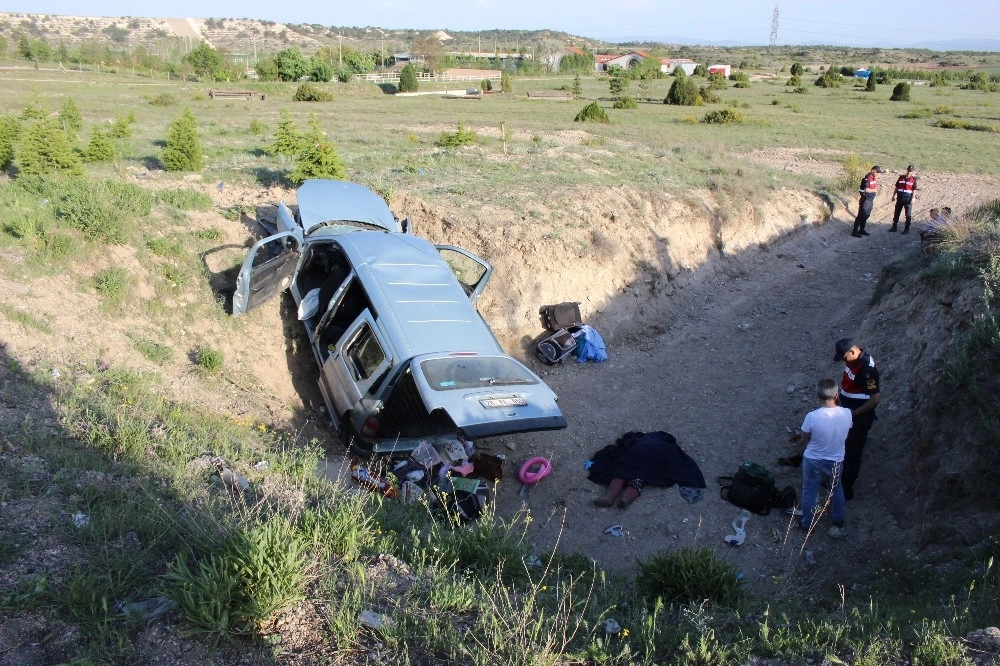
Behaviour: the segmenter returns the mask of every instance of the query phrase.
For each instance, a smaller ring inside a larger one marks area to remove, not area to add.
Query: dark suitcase
[[[579,326],[583,323],[581,315],[579,302],[565,302],[553,305],[547,305],[540,308],[539,312],[542,318],[543,324],[547,329],[554,331],[565,328],[566,329]]]
[[[561,362],[577,348],[577,337],[582,335],[582,330],[572,331],[562,328],[539,342],[536,349],[536,356],[547,365],[554,365]]]

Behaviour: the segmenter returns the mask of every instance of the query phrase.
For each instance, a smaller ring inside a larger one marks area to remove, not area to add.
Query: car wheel
[[[343,415],[340,421],[340,439],[350,453],[361,455],[370,454],[370,451],[363,445],[362,440],[358,431],[354,425],[349,412]]]

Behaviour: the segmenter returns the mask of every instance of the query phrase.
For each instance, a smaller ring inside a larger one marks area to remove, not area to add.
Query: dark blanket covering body
[[[678,446],[675,437],[668,432],[659,431],[650,433],[630,432],[619,438],[616,444],[607,446],[594,454],[592,458],[593,463],[589,470],[589,479],[595,483],[605,485],[615,478],[640,479],[649,485],[667,487],[678,485],[684,487],[704,489],[706,485],[700,467]]]

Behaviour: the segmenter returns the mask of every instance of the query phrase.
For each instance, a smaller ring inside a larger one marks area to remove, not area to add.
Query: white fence
[[[435,74],[418,73],[416,76],[418,81],[431,82],[465,82],[472,81],[479,82],[486,78],[495,81],[500,80],[502,74],[498,71],[494,72],[491,71],[488,75],[481,76],[469,75],[459,75]],[[355,81],[365,81],[379,83],[398,83],[400,79],[399,72],[389,72],[387,73],[355,74],[352,78]]]

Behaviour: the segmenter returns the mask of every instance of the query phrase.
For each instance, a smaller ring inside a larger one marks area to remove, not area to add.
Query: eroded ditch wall
[[[752,250],[798,228],[829,218],[831,211],[819,195],[806,191],[782,189],[764,193],[754,201],[734,199],[709,190],[695,190],[678,197],[664,192],[644,192],[625,186],[566,193],[559,200],[532,210],[533,215],[519,216],[501,208],[449,211],[402,194],[392,200],[394,211],[411,217],[417,234],[439,243],[458,244],[488,259],[495,268],[491,281],[478,306],[506,349],[528,355],[542,329],[538,314],[540,305],[580,300],[583,317],[608,338],[660,309],[675,290],[689,281],[698,280],[703,268],[722,257]]]

